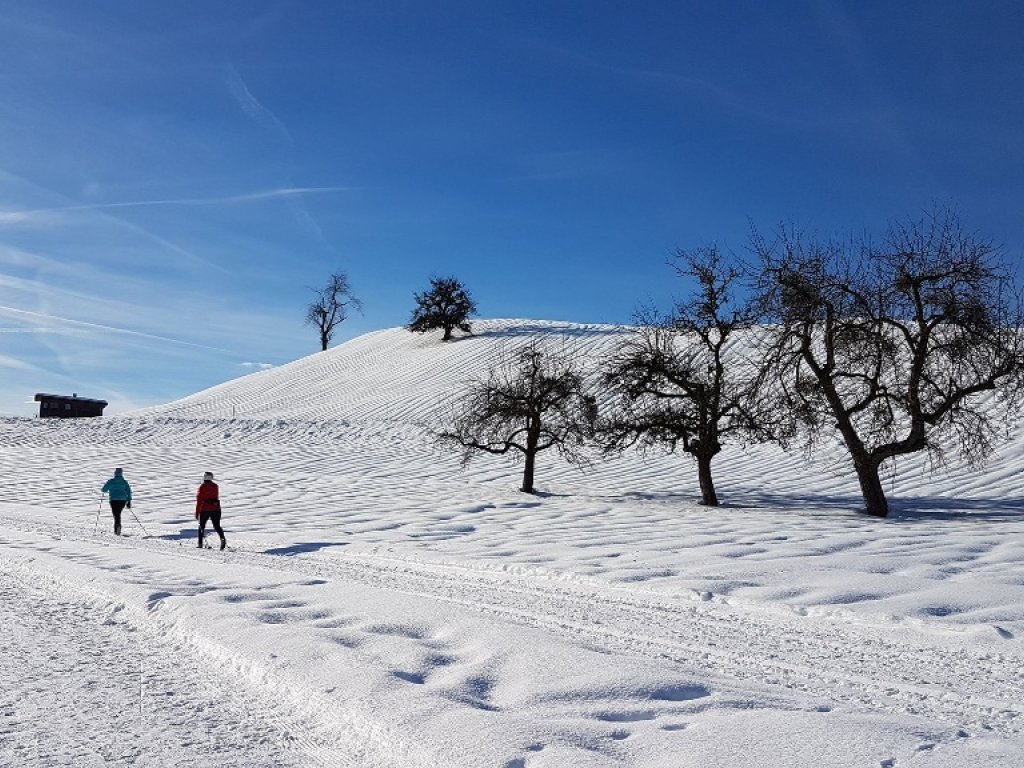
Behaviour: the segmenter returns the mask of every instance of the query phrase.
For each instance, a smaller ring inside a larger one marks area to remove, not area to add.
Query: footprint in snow
[[[425,676],[419,673],[399,671],[393,671],[393,676],[401,680],[414,684],[421,685],[426,682]]]

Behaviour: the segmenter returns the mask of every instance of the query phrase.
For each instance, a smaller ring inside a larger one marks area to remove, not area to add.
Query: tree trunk
[[[715,488],[711,470],[711,456],[698,455],[697,457],[699,482],[701,490],[702,499],[701,504],[707,506],[718,506],[719,503]]]
[[[883,488],[879,473],[879,468],[877,464],[867,460],[854,458],[854,465],[865,504],[865,512],[870,515],[884,518],[888,516],[888,504]]]
[[[829,401],[833,411],[837,414],[838,428],[851,455],[865,504],[863,511],[869,515],[884,518],[888,516],[888,506],[879,473],[879,461],[873,458],[864,446],[849,417],[842,409],[841,403],[830,381],[829,390],[831,394]]]
[[[535,467],[536,451],[526,451],[525,456],[523,478],[521,491],[527,493],[534,493],[534,481]]]
[[[524,470],[521,491],[527,493],[534,493],[534,485],[535,465],[542,428],[540,418],[536,413],[528,419],[526,441],[524,453]]]

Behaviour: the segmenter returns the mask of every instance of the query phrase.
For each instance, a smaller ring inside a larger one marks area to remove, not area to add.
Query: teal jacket
[[[132,497],[130,486],[121,473],[115,473],[115,475],[104,484],[101,490],[102,493],[109,493],[110,500],[115,500],[130,501]]]

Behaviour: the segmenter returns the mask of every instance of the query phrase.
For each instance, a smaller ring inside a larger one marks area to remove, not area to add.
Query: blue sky
[[[365,308],[342,325],[337,341],[408,322],[413,296],[434,276],[456,275],[469,287],[484,316],[627,323],[640,303],[663,304],[686,291],[665,265],[673,250],[712,243],[742,251],[752,223],[765,230],[787,221],[819,232],[873,231],[940,201],[958,207],[969,226],[1003,244],[1010,260],[1024,255],[1024,2],[496,2],[278,1],[0,0],[0,415],[32,415],[34,392],[78,393],[111,401],[108,413],[168,401],[265,366],[281,364],[318,350],[316,331],[302,324],[310,293],[334,270],[345,271]]]

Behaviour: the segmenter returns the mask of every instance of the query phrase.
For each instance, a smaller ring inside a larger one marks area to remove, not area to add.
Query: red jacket
[[[219,488],[217,484],[211,480],[205,480],[198,488],[196,496],[196,508],[195,513],[197,518],[201,512],[220,512],[219,492]]]

